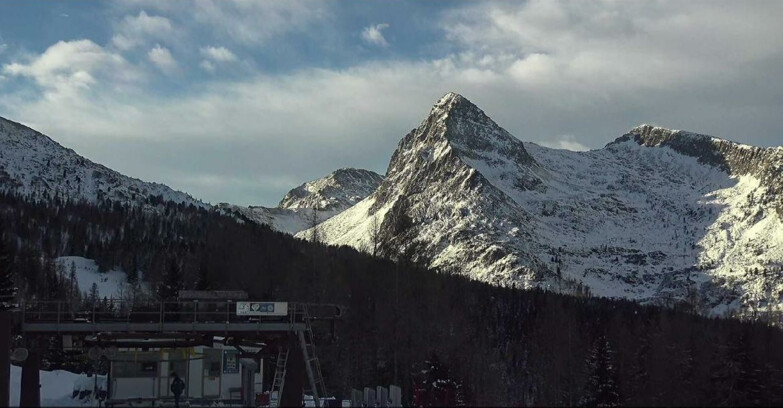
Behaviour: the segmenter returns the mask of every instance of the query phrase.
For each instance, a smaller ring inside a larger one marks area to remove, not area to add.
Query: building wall
[[[119,399],[138,397],[156,397],[155,392],[155,378],[116,378],[112,380],[112,398]]]
[[[192,398],[211,397],[225,399],[239,396],[238,392],[230,393],[231,388],[241,388],[241,363],[236,359],[236,373],[224,373],[224,350],[221,344],[213,348],[200,346],[187,349],[158,350],[149,352],[139,352],[131,350],[120,350],[115,362],[112,366],[112,397],[121,399],[134,397],[153,398],[171,396],[170,386],[172,379],[169,374],[175,370],[186,383],[185,395]],[[154,373],[147,373],[142,377],[133,377],[133,372],[138,372],[141,368],[134,366],[130,370],[127,366],[117,370],[117,365],[130,361],[139,360],[141,355],[142,359],[158,361]],[[263,369],[260,374],[256,374],[255,383],[255,392],[261,392],[263,375]],[[169,359],[186,360],[186,363],[175,363]],[[231,347],[225,350],[235,350]]]
[[[203,383],[203,359],[198,358],[190,360],[188,376],[188,384],[186,388],[186,392],[189,397],[202,397]],[[192,358],[200,357],[201,352],[191,349],[190,356]]]

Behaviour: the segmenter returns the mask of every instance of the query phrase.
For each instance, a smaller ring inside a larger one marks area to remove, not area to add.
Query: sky
[[[164,183],[210,203],[227,202],[244,205],[275,205],[289,189],[343,167],[366,168],[383,174],[399,140],[425,118],[435,101],[449,90],[464,95],[520,140],[578,151],[599,148],[642,123],[698,132],[756,146],[783,146],[780,117],[783,112],[783,24],[783,1],[529,1],[525,2],[409,1],[259,1],[235,0],[72,2],[55,1],[0,2],[0,116],[26,124],[92,160],[130,176]]]

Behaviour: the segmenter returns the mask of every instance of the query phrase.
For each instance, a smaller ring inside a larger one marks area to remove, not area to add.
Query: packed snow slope
[[[780,309],[783,292],[783,232],[781,202],[783,148],[751,147],[707,136],[642,125],[601,149],[585,152],[551,149],[519,141],[491,120],[484,112],[460,95],[449,93],[438,101],[426,119],[400,141],[378,190],[362,201],[318,225],[318,236],[327,243],[348,245],[389,256],[404,254],[426,265],[497,284],[524,287],[538,286],[565,292],[589,292],[594,295],[626,298],[654,303],[687,302],[706,314],[724,314],[727,310]],[[303,239],[312,235],[310,230],[298,233]]]
[[[74,391],[88,390],[92,392],[95,387],[95,379],[84,374],[77,374],[63,370],[47,371],[41,370],[39,375],[40,383],[40,401],[42,407],[99,407],[98,401],[81,395],[73,396]],[[10,371],[10,407],[20,407],[21,383],[22,368],[11,364]],[[99,389],[106,390],[106,376],[98,375],[97,384]]]
[[[267,224],[276,230],[292,234],[308,229],[313,225],[324,221],[352,206],[374,192],[383,180],[383,176],[368,170],[348,168],[343,168],[335,171],[324,177],[303,184],[289,191],[275,208],[256,206],[244,207],[222,203],[218,206],[223,212],[238,214],[251,221],[262,224]]]
[[[23,125],[0,118],[0,189],[13,192],[33,198],[56,198],[75,200],[83,200],[93,203],[97,203],[105,199],[136,205],[147,205],[153,197],[172,202],[205,206],[203,203],[182,192],[176,191],[162,184],[145,182],[126,176],[99,164],[95,163],[60,145],[48,137]]]
[[[119,269],[114,269],[109,271],[101,272],[97,264],[94,260],[76,256],[63,256],[55,259],[58,271],[65,280],[70,279],[72,274],[80,294],[89,294],[94,283],[97,291],[96,295],[98,299],[108,298],[113,299],[121,299],[132,298],[133,293],[149,293],[150,291],[144,280],[143,272],[138,271],[139,277],[139,283],[137,287],[133,287],[128,281],[127,274],[123,271]]]

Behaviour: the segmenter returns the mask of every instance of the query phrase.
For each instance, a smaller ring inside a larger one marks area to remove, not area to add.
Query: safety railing
[[[344,310],[341,306],[328,304],[289,303],[287,316],[243,316],[236,313],[236,301],[205,301],[201,300],[185,301],[154,301],[142,302],[123,299],[106,299],[87,304],[73,304],[62,301],[36,301],[20,304],[22,322],[33,323],[151,323],[245,323],[262,321],[266,322],[303,323],[306,315],[312,320],[333,320],[341,318]]]
[[[258,317],[254,316],[238,316],[236,312],[236,301],[191,301],[131,302],[124,300],[107,299],[88,305],[72,305],[66,302],[52,301],[39,301],[21,304],[22,322],[35,323],[115,323],[123,322],[130,323],[240,323],[255,322],[261,319],[272,322],[288,322],[289,316]]]

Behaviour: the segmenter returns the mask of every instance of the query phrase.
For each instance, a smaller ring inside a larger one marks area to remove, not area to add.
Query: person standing
[[[173,372],[171,375],[173,378],[170,389],[174,396],[175,402],[175,408],[179,408],[179,402],[180,396],[183,392],[185,388],[185,384],[183,380],[178,376],[176,372]]]

